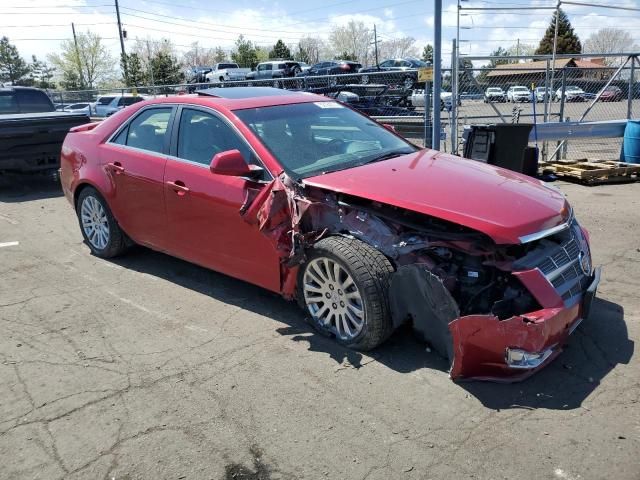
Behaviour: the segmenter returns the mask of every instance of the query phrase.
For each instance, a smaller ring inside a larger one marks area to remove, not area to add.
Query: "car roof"
[[[200,91],[192,95],[177,95],[159,98],[138,103],[145,104],[178,103],[218,107],[228,110],[238,110],[242,109],[301,103],[335,101],[327,97],[306,92],[289,91],[270,87],[228,87],[226,88],[212,88]]]

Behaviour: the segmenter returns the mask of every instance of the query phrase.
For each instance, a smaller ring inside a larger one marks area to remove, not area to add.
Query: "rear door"
[[[168,229],[171,239],[170,251],[182,258],[274,291],[280,291],[280,263],[275,248],[258,228],[247,223],[240,215],[240,210],[249,193],[256,194],[271,180],[267,173],[263,181],[253,181],[246,178],[212,174],[209,169],[210,161],[216,153],[238,148],[248,163],[259,164],[257,156],[236,130],[220,115],[209,109],[194,107],[182,107],[176,120],[172,140],[172,155],[167,162],[164,176]]]
[[[172,106],[159,105],[145,108],[135,115],[133,119],[122,127],[113,138],[101,146],[101,161],[112,182],[113,190],[109,203],[118,222],[125,232],[138,243],[160,250],[165,250],[167,241],[166,228],[166,214],[164,202],[164,170],[169,149],[169,133],[172,116],[175,110]]]

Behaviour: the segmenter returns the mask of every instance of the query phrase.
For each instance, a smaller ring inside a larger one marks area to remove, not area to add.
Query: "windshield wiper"
[[[372,163],[385,160],[414,152],[411,150],[402,149],[404,150],[395,150],[383,153],[377,156],[371,157],[373,158],[368,159],[360,165]]]

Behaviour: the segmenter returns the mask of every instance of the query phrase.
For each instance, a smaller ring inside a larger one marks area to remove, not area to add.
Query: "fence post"
[[[432,137],[431,139],[432,130],[430,118],[431,118],[430,112],[431,108],[430,102],[431,94],[431,86],[429,81],[425,82],[424,99],[425,121],[424,140],[424,144],[425,148],[432,148]]]
[[[550,61],[548,58],[546,61],[545,79],[544,83],[545,93],[543,96],[544,110],[544,114],[543,119],[546,124],[549,120],[549,98],[548,98],[551,93],[551,88],[549,84],[550,78]],[[547,141],[542,141],[542,150],[541,155],[543,160],[546,161],[548,144]],[[534,98],[534,101],[537,101],[537,98]]]
[[[456,65],[457,59],[456,39],[452,39],[452,58],[451,62],[452,70],[452,98],[450,116],[451,154],[457,154],[457,107],[459,95],[459,79],[457,78],[458,66]]]
[[[627,119],[632,119],[633,109],[634,87],[635,87],[634,82],[635,65],[637,58],[636,56],[631,56],[631,67],[629,80],[628,91],[627,115]]]

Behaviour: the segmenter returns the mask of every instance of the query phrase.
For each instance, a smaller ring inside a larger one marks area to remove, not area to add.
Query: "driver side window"
[[[240,151],[248,163],[254,163],[252,153],[246,143],[241,140],[233,129],[225,122],[215,115],[199,110],[184,108],[181,115],[178,134],[177,151],[177,157],[205,165],[209,165],[214,155],[221,152],[236,149]]]

